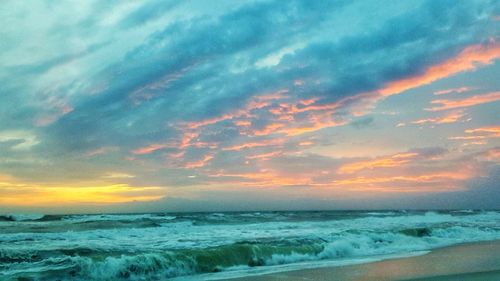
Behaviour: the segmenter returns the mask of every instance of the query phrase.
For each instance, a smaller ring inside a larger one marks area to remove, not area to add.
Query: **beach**
[[[453,280],[468,281],[479,281],[500,280],[500,240],[462,244],[436,249],[425,255],[387,260],[371,263],[345,266],[307,269],[248,277],[228,279],[234,281],[276,281],[281,280],[298,281],[310,280],[367,281],[371,280],[384,281],[394,280],[421,281],[449,281]]]

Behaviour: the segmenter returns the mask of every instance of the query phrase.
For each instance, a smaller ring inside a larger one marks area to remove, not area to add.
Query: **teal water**
[[[296,268],[327,262],[364,260],[385,255],[406,255],[443,246],[466,242],[500,239],[500,212],[463,210],[434,212],[416,211],[378,211],[256,212],[224,213],[195,213],[72,215],[10,215],[0,216],[0,280],[162,280],[178,277],[187,277],[195,280],[224,278],[229,273],[233,276],[243,276],[255,272],[272,271],[279,267]]]

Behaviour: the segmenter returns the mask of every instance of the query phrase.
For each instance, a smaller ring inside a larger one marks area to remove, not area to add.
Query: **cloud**
[[[213,156],[211,155],[206,155],[201,159],[199,160],[194,162],[190,162],[185,164],[185,168],[190,169],[204,167],[209,161],[213,159]]]
[[[500,100],[500,92],[492,92],[490,93],[482,94],[469,97],[461,99],[450,100],[446,99],[433,100],[431,103],[437,106],[428,109],[426,110],[433,111],[438,111],[451,109],[469,107],[486,103],[494,102]]]
[[[491,126],[489,127],[484,127],[473,129],[469,129],[465,131],[466,133],[473,134],[486,134],[492,136],[500,137],[500,126]]]
[[[352,126],[356,128],[360,129],[368,127],[374,123],[374,118],[372,117],[366,117],[356,120],[353,121],[349,124]]]
[[[236,145],[228,147],[223,148],[222,150],[225,151],[238,151],[244,149],[259,147],[263,147],[274,146],[283,144],[285,139],[281,138],[274,138],[276,139],[265,140],[258,142],[250,142]]]
[[[387,156],[378,157],[374,159],[370,159],[361,161],[357,161],[349,163],[344,164],[338,169],[338,173],[343,174],[351,174],[363,170],[370,170],[378,168],[392,168],[406,166],[409,164],[428,159],[439,159],[446,151],[440,148],[428,148],[426,149],[414,149],[407,152],[399,153],[393,155]]]
[[[385,168],[390,167],[397,167],[403,165],[416,158],[419,155],[416,153],[405,153],[393,155],[387,158],[380,158],[375,160],[371,160],[351,163],[341,166],[338,172],[342,174],[347,173],[352,173],[360,170],[367,169],[371,169],[383,167]]]
[[[436,91],[432,94],[437,95],[443,95],[455,93],[461,93],[470,91],[475,89],[476,88],[468,87],[460,87],[458,88],[454,88],[442,90]]]
[[[117,147],[98,147],[100,148],[92,149],[90,150],[85,152],[84,155],[86,157],[92,157],[109,153],[110,152],[115,152],[119,150],[119,148]]]
[[[136,176],[134,175],[133,175],[125,173],[113,172],[109,172],[104,175],[103,178],[118,179],[134,178]]]
[[[37,137],[33,132],[27,131],[18,130],[16,131],[0,131],[0,143],[4,143],[11,142],[10,149],[13,150],[30,150],[34,146],[40,143]]]
[[[134,154],[141,155],[145,154],[149,154],[158,150],[171,146],[172,145],[166,144],[151,144],[147,146],[135,149],[131,152]]]
[[[494,139],[500,137],[500,126],[490,126],[488,127],[484,127],[472,129],[465,130],[466,135],[462,136],[454,136],[447,138],[450,140],[465,141],[462,145],[483,145],[487,144],[489,139]]]
[[[461,72],[476,70],[478,66],[491,64],[496,60],[500,58],[500,44],[494,41],[484,45],[475,45],[469,46],[464,49],[457,55],[440,63],[429,67],[421,74],[395,81],[390,82],[381,89],[377,90],[377,93],[383,96],[388,96],[400,93],[413,88],[428,84],[439,79],[445,78]]]
[[[466,114],[461,111],[452,111],[443,116],[432,118],[428,118],[420,119],[410,122],[413,124],[421,125],[426,124],[443,124],[454,123],[462,120],[466,115]]]

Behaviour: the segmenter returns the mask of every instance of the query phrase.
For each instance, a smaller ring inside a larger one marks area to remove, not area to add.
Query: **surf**
[[[490,211],[443,212],[401,211],[318,211],[314,212],[248,212],[226,213],[190,213],[67,215],[48,216],[40,215],[0,221],[0,279],[30,278],[35,279],[85,280],[89,278],[96,280],[157,280],[185,276],[224,276],[229,273],[246,275],[255,272],[272,271],[285,267],[289,268],[348,262],[354,263],[396,256],[412,255],[436,248],[459,243],[500,239],[500,212]]]

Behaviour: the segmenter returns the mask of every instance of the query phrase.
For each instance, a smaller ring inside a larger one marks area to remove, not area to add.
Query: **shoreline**
[[[219,280],[236,281],[276,281],[280,280],[299,281],[309,280],[326,281],[367,281],[371,280],[384,281],[394,280],[417,281],[435,281],[464,280],[476,281],[500,280],[500,240],[486,241],[457,244],[434,249],[423,255],[390,259],[360,264],[303,269],[225,279]]]

